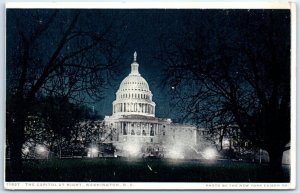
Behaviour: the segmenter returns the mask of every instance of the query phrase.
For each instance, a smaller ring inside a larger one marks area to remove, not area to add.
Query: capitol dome
[[[116,93],[116,99],[113,103],[113,115],[141,115],[155,117],[155,104],[152,100],[152,93],[149,88],[147,81],[141,76],[138,70],[139,65],[136,60],[137,58],[137,54],[135,51],[134,56],[134,60],[131,66],[131,73],[122,81],[118,90]]]

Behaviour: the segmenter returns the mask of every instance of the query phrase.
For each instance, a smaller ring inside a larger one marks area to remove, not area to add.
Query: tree
[[[116,25],[122,25],[121,21],[115,22],[120,17],[109,12],[86,11],[84,13],[79,10],[18,10],[8,9],[7,12],[7,117],[7,137],[11,152],[11,158],[14,169],[17,175],[21,168],[21,152],[22,146],[25,140],[24,135],[25,121],[29,113],[35,105],[39,102],[37,99],[42,96],[58,96],[67,98],[72,102],[76,102],[81,103],[101,99],[108,79],[116,72],[116,65],[120,57],[120,53],[123,42],[118,36],[114,29],[117,29]]]
[[[44,97],[39,100],[39,104],[34,106],[36,107],[31,111],[26,119],[25,126],[25,142],[22,150],[24,158],[30,158],[45,157],[47,152],[47,157],[56,157],[61,158],[64,156],[72,156],[76,152],[83,154],[88,144],[82,144],[83,140],[76,140],[78,135],[81,131],[83,127],[82,124],[86,122],[86,120],[91,120],[98,116],[85,106],[81,105],[76,105],[69,102],[67,98],[53,97]],[[85,141],[92,137],[97,138],[97,133],[91,132],[88,137],[85,137]],[[93,129],[99,129],[94,124]],[[39,152],[40,148],[45,152]]]
[[[250,155],[256,154],[258,150],[257,147],[251,145],[251,141],[244,136],[237,125],[218,125],[206,131],[205,139],[211,142],[216,148],[219,152],[221,156],[222,155],[227,158],[232,159],[237,159],[237,158],[249,160],[247,155],[252,154]]]
[[[185,119],[208,128],[214,128],[220,125],[232,125],[237,124],[243,136],[256,146],[266,150],[270,158],[270,164],[280,177],[282,154],[290,140],[290,12],[286,10],[220,10],[212,12],[199,11],[191,15],[184,30],[179,34],[177,39],[164,41],[161,46],[161,61],[165,63],[166,67],[164,84],[173,92],[173,99],[182,112]]]
[[[71,141],[71,135],[72,131],[76,130],[76,124],[82,121],[86,118],[91,117],[85,106],[81,105],[76,105],[69,102],[68,98],[52,97],[48,97],[44,100],[43,104],[39,105],[37,111],[39,111],[42,117],[46,120],[48,127],[53,133],[51,141],[49,144],[51,144],[49,149],[53,152],[57,154],[57,157],[62,158],[62,153],[64,149],[69,149]]]

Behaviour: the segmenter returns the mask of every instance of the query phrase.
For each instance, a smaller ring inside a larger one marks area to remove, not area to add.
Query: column
[[[120,133],[123,134],[123,122],[120,122],[120,129],[121,127]]]

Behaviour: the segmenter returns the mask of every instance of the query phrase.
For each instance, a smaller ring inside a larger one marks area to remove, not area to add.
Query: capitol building
[[[116,93],[116,98],[112,105],[112,116],[105,116],[104,123],[106,128],[111,128],[112,132],[111,142],[116,149],[116,154],[120,156],[140,155],[145,156],[153,155],[156,156],[160,156],[183,157],[187,149],[195,149],[201,135],[201,130],[197,129],[195,126],[182,124],[173,123],[171,119],[167,118],[159,118],[155,116],[155,109],[156,105],[153,99],[153,95],[146,80],[142,76],[139,72],[139,65],[137,61],[137,54],[135,51],[133,62],[131,65],[131,71],[127,77],[122,81],[119,88]]]
[[[153,96],[148,83],[139,72],[139,65],[137,61],[137,53],[135,52],[131,66],[131,70],[127,77],[123,79],[116,93],[116,97],[112,104],[112,116],[107,116],[103,119],[89,119],[78,122],[71,131],[69,141],[63,139],[64,143],[58,148],[54,146],[52,141],[39,136],[34,136],[27,139],[23,146],[22,152],[25,159],[47,159],[50,157],[71,158],[96,157],[151,157],[183,159],[217,159],[221,157],[225,158],[231,155],[233,151],[241,155],[247,155],[242,158],[263,161],[268,161],[268,157],[266,153],[248,148],[248,142],[240,139],[240,131],[237,125],[229,125],[225,127],[222,125],[215,127],[222,136],[212,136],[208,129],[202,128],[197,128],[195,125],[175,123],[169,118],[161,118],[155,116],[156,104],[153,100]],[[24,130],[29,135],[33,128],[44,129],[40,133],[47,137],[54,135],[51,133],[45,133],[46,129],[39,126],[44,124],[44,120],[37,116],[30,116],[28,119],[28,130]],[[7,155],[10,151],[7,147]],[[285,162],[289,163],[288,157]]]

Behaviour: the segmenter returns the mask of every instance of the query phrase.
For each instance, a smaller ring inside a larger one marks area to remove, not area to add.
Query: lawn
[[[260,164],[240,162],[235,162],[226,160],[222,160],[212,162],[195,160],[186,160],[132,159],[120,159],[106,158],[98,159],[73,159],[51,160],[27,160],[23,162],[22,181],[45,181],[94,182],[289,182],[289,175],[290,171],[288,166],[283,166],[283,176],[279,179],[274,178],[273,171],[265,164]],[[14,181],[14,176],[11,175],[11,167],[9,159],[6,163],[6,181]]]

